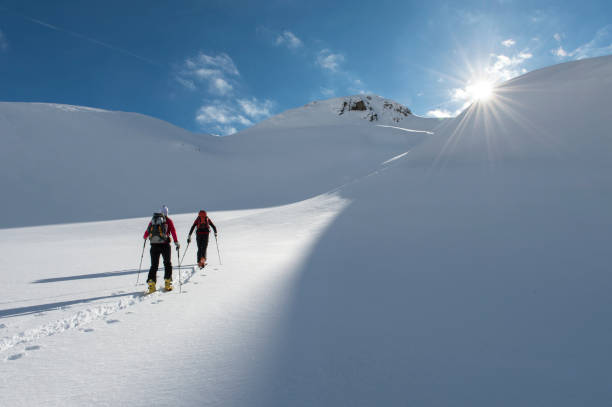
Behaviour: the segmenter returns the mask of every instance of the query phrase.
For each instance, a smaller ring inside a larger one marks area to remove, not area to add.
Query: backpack
[[[154,213],[151,222],[149,229],[149,239],[152,244],[163,243],[169,242],[168,227],[166,217],[164,217],[162,213]]]
[[[197,233],[209,233],[209,220],[207,216],[204,211],[204,215],[202,217],[202,213],[199,214],[197,221]],[[201,218],[204,217],[204,220]]]

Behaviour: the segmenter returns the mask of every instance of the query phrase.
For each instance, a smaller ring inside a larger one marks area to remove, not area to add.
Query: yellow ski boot
[[[156,283],[154,281],[150,280],[147,282],[148,286],[148,294],[150,294],[156,291]]]
[[[165,290],[167,291],[171,291],[173,290],[172,281],[171,279],[165,279]]]

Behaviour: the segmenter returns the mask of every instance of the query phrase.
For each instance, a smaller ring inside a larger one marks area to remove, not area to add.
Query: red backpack
[[[206,211],[201,210],[198,215],[198,219],[196,220],[197,228],[197,232],[200,233],[209,233],[209,220],[207,216]]]

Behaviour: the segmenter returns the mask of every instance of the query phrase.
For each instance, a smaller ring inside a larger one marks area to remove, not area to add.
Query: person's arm
[[[191,228],[190,229],[187,239],[187,243],[189,244],[191,240],[191,236],[194,230],[197,226],[198,219],[197,217],[193,224]]]
[[[213,229],[215,234],[217,234],[217,229],[216,227],[210,218],[209,219],[209,223],[210,225]]]
[[[188,236],[189,239],[192,234],[197,225],[197,221],[198,219],[197,217],[193,224],[191,228],[190,229]]]
[[[178,240],[175,228],[173,222],[170,218],[167,218],[168,223],[168,227],[171,234],[173,238],[175,243],[179,241]]]
[[[151,226],[151,222],[150,221],[145,231],[143,238],[146,239],[148,238],[149,234],[149,230]]]

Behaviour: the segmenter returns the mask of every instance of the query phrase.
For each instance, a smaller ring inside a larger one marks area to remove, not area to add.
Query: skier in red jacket
[[[200,210],[198,216],[195,220],[189,232],[187,242],[190,243],[191,239],[191,235],[196,227],[196,239],[198,248],[197,255],[197,262],[200,269],[204,267],[206,263],[206,255],[210,231],[210,227],[212,227],[215,234],[215,239],[217,236],[217,228],[207,214],[205,210]]]
[[[178,251],[180,247],[173,222],[168,216],[168,208],[164,205],[160,213],[155,213],[144,234],[144,239],[150,238],[150,245],[151,265],[147,280],[149,293],[156,291],[156,279],[160,254],[163,258],[165,289],[168,291],[172,290],[172,266],[171,261],[170,234]]]

